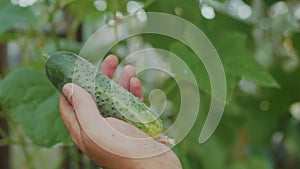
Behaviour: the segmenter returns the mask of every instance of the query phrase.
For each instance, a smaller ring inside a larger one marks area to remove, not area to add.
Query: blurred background
[[[117,55],[121,61],[129,54],[135,51],[152,47],[168,50],[181,58],[194,73],[200,90],[201,100],[198,118],[190,133],[174,149],[185,169],[300,169],[300,71],[299,64],[300,42],[300,2],[296,0],[169,0],[62,0],[0,0],[0,125],[0,169],[29,169],[33,168],[66,169],[97,168],[90,160],[73,146],[59,115],[58,108],[59,95],[46,78],[44,71],[44,62],[43,53],[52,53],[59,50],[66,50],[79,53],[85,42],[97,29],[108,23],[117,29],[123,17],[129,14],[137,14],[137,20],[146,20],[146,12],[160,12],[172,14],[186,19],[204,32],[218,52],[225,70],[227,85],[227,97],[225,110],[220,124],[211,138],[200,145],[198,138],[210,105],[210,86],[208,76],[200,60],[188,47],[172,38],[151,34],[134,36],[124,40],[114,46],[109,52]],[[149,103],[148,95],[152,89],[159,88],[164,92],[168,100],[166,108],[162,115],[163,121],[167,125],[174,121],[180,108],[180,94],[178,86],[173,78],[153,71],[139,74],[143,84],[147,103]],[[166,67],[170,66],[167,60],[148,59],[156,64],[162,64]],[[132,29],[140,29],[133,22]]]

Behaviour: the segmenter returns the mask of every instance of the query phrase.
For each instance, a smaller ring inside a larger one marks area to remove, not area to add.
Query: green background
[[[274,0],[144,0],[137,1],[117,0],[50,0],[28,1],[16,0],[12,1],[0,0],[0,43],[7,48],[7,68],[0,79],[0,103],[2,107],[0,118],[5,119],[9,125],[10,134],[0,129],[0,146],[10,146],[10,168],[45,168],[46,163],[48,168],[94,168],[89,160],[74,147],[59,115],[58,101],[59,95],[47,79],[44,73],[44,62],[43,53],[52,53],[59,50],[66,50],[78,53],[87,39],[100,27],[115,18],[121,21],[122,17],[131,13],[160,12],[176,15],[185,19],[192,23],[205,33],[217,50],[225,70],[227,86],[227,98],[225,110],[219,126],[211,138],[201,145],[198,141],[199,134],[208,111],[210,100],[210,85],[208,76],[203,65],[199,59],[188,47],[176,40],[160,35],[141,35],[129,38],[115,45],[109,52],[117,55],[121,61],[131,52],[148,46],[167,50],[179,56],[189,67],[193,72],[196,78],[201,96],[200,108],[197,121],[188,136],[173,148],[185,169],[293,169],[300,168],[300,77],[299,61],[300,43],[300,2],[295,0],[278,1]],[[180,93],[175,81],[171,78],[166,78],[160,82],[153,71],[153,77],[145,73],[139,74],[144,86],[146,102],[149,91],[155,88],[159,88],[164,91],[168,99],[168,106],[162,116],[165,123],[172,123],[176,118],[176,113],[180,106]],[[118,29],[118,24],[112,25]],[[169,65],[166,60],[164,64]],[[0,57],[4,57],[3,52]]]

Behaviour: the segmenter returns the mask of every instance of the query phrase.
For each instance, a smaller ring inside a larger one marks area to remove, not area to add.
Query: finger
[[[87,152],[86,144],[84,144],[83,135],[88,131],[92,131],[93,134],[96,134],[95,131],[97,132],[101,130],[96,130],[90,126],[86,125],[86,122],[91,122],[92,124],[96,122],[99,123],[105,123],[105,119],[101,116],[99,111],[95,103],[90,94],[80,87],[75,84],[67,83],[69,84],[64,85],[63,90],[64,95],[67,96],[67,101],[64,97],[61,102],[61,110],[64,121],[67,125],[66,125],[73,141],[83,152]],[[91,121],[91,117],[94,121]],[[68,106],[63,106],[68,104]],[[74,127],[74,123],[76,124]]]
[[[66,127],[69,132],[72,139],[75,145],[80,148],[80,149],[84,147],[82,143],[80,131],[80,128],[77,120],[75,114],[74,110],[71,104],[68,102],[64,96],[61,96],[60,99],[60,113],[63,121]]]
[[[94,101],[90,95],[82,88],[75,84],[68,83],[63,88],[63,92],[73,107],[75,114],[77,120],[79,124],[79,128],[81,129],[81,136],[83,136],[82,141],[84,145],[83,147],[86,147],[87,152],[91,151],[89,144],[87,144],[87,141],[90,140],[94,141],[99,147],[113,147],[115,146],[110,144],[115,141],[115,136],[117,134],[106,120],[106,119],[101,116]]]
[[[143,92],[141,83],[139,79],[140,78],[134,77],[133,76],[130,80],[130,88],[129,90],[132,94],[133,92],[133,95],[141,99],[142,101],[143,99]]]
[[[117,68],[118,64],[118,59],[117,57],[113,55],[110,55],[106,58],[105,58],[100,68],[100,71],[104,74],[110,78],[112,78]]]
[[[69,83],[65,85],[64,84],[63,91],[64,95],[68,97],[67,98],[71,105],[73,106],[74,112],[82,112],[86,114],[89,112],[98,112],[99,116],[100,115],[99,111],[95,102],[90,94],[82,88],[75,84]],[[103,118],[102,115],[101,117]]]
[[[130,79],[135,76],[136,72],[134,67],[132,65],[128,65],[124,67],[123,71],[122,71],[118,80],[118,84],[125,88],[125,89],[129,90],[130,83]]]
[[[106,119],[101,116],[96,104],[90,94],[87,92],[82,88],[75,84],[67,83],[69,84],[64,85],[63,90],[64,95],[66,95],[68,100],[72,106],[73,109],[75,113],[75,116],[79,124],[79,126],[83,131],[84,132],[93,134],[97,135],[98,133],[101,137],[101,133],[106,133],[100,130],[106,128],[106,126],[102,126],[106,124],[107,124]],[[97,123],[102,127],[97,128],[95,128],[95,127]]]

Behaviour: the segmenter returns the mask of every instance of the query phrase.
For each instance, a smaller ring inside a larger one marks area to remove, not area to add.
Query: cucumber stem
[[[49,59],[49,55],[47,53],[43,52],[43,54],[42,54],[46,61],[47,60]]]

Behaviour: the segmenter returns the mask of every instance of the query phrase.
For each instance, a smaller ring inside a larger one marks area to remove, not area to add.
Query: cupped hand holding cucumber
[[[62,91],[65,96],[61,96],[60,103],[60,110],[62,118],[70,134],[75,145],[94,161],[98,165],[104,168],[111,169],[137,169],[141,168],[146,169],[178,169],[182,168],[178,159],[174,152],[167,146],[152,139],[143,140],[137,139],[129,139],[124,137],[123,135],[134,138],[146,138],[148,135],[132,125],[118,119],[109,117],[105,118],[101,116],[95,102],[89,93],[85,90],[77,85],[68,83],[69,84],[64,85]],[[143,98],[142,86],[139,80],[135,75],[135,69],[131,66],[127,66],[123,70],[118,80],[118,84],[122,86],[135,96],[141,99]],[[103,62],[100,71],[111,79],[118,65],[118,61],[116,57],[110,54]],[[152,150],[162,150],[163,153],[152,156],[141,158],[131,158],[132,152],[137,153]],[[112,152],[118,152],[123,155],[119,155]],[[87,123],[87,126],[83,127],[83,123]],[[128,157],[122,156],[127,153]],[[111,152],[106,150],[113,150]]]

